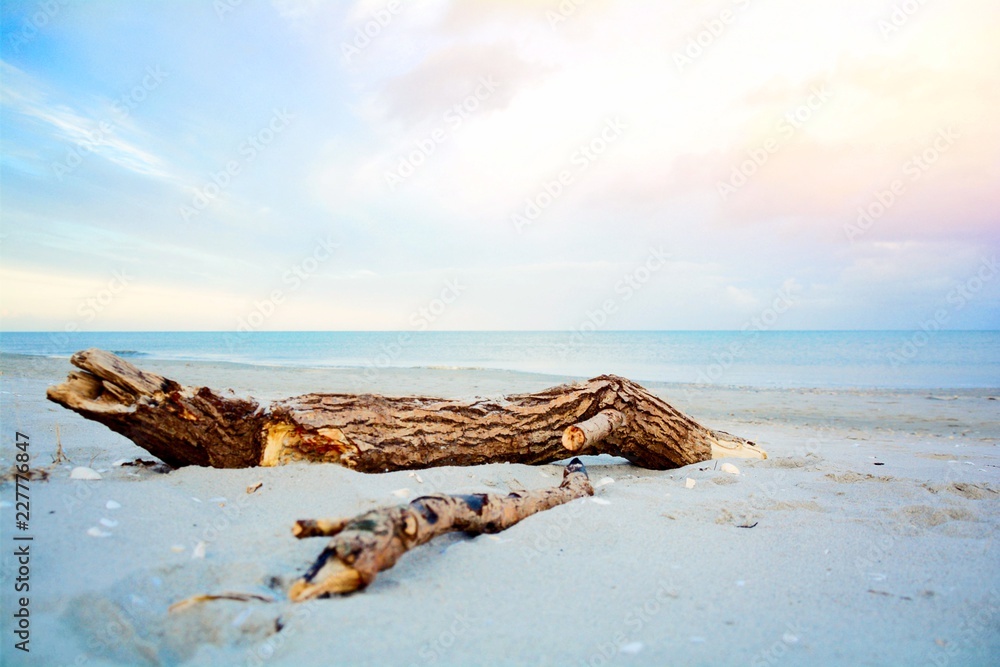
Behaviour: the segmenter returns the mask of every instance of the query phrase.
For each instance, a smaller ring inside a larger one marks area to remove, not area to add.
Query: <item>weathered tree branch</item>
[[[404,553],[444,533],[462,531],[472,534],[500,532],[533,514],[594,493],[585,466],[575,457],[565,469],[562,482],[558,487],[502,496],[491,494],[453,495],[436,494],[417,498],[407,505],[375,509],[348,520],[298,521],[292,531],[298,537],[329,536],[334,537],[306,574],[292,585],[288,595],[292,601],[299,602],[325,595],[350,593],[368,586],[380,571],[391,568]]]
[[[610,375],[499,400],[463,401],[423,397],[389,397],[366,394],[309,394],[276,402],[266,409],[253,400],[225,397],[205,387],[193,388],[142,370],[107,352],[91,349],[74,354],[70,362],[82,370],[71,372],[66,382],[48,389],[48,398],[123,435],[172,466],[197,465],[220,467],[272,466],[300,460],[337,463],[367,473],[448,465],[472,465],[502,462],[535,464],[557,461],[573,454],[611,454],[646,468],[666,469],[726,456],[767,458],[752,441],[706,428],[628,379]]]

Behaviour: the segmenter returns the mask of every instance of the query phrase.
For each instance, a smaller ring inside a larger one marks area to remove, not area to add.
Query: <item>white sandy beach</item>
[[[0,485],[3,562],[2,664],[7,665],[940,665],[996,665],[1000,660],[1000,456],[1000,404],[989,392],[768,390],[646,385],[704,424],[754,439],[770,453],[768,461],[734,461],[741,475],[722,473],[716,461],[667,472],[643,470],[607,456],[586,459],[597,496],[543,512],[496,536],[449,536],[413,551],[361,594],[294,605],[283,600],[288,585],[319,555],[324,539],[296,541],[289,532],[294,519],[345,516],[431,492],[500,492],[558,484],[560,466],[499,465],[366,475],[327,464],[232,470],[188,468],[167,473],[117,463],[151,457],[129,441],[44,399],[45,388],[62,380],[71,367],[66,360],[33,360],[7,355],[2,375],[3,470],[13,465],[15,431],[29,435],[33,468],[48,468],[49,479],[31,481],[30,654],[14,650],[14,484]],[[146,361],[142,366],[190,385],[202,384],[268,400],[314,391],[375,391],[388,394],[495,395],[536,390],[570,378],[483,371],[385,371],[366,381],[347,371],[258,368],[236,365]],[[167,606],[193,594],[239,592],[274,598],[274,602],[214,601],[169,614]],[[101,481],[70,480],[73,466],[90,466],[102,474]],[[53,465],[57,423],[68,463]]]

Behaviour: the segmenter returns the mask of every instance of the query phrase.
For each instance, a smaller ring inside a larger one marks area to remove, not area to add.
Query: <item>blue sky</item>
[[[944,311],[949,328],[1000,328],[1000,282],[994,262],[1000,248],[1000,132],[993,118],[1000,102],[1000,7],[984,0],[937,3],[720,0],[716,2],[530,2],[513,0],[323,3],[306,1],[129,2],[2,2],[2,83],[0,327],[7,330],[333,329],[572,329],[590,320],[607,329],[738,329],[780,303],[777,329],[915,328]]]

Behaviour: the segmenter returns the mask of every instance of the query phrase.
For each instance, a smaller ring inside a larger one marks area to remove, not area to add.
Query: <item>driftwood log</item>
[[[351,593],[369,585],[380,571],[391,568],[404,553],[445,533],[462,531],[471,534],[490,534],[502,531],[531,515],[594,493],[585,466],[575,457],[565,469],[562,482],[558,487],[501,496],[492,494],[453,495],[437,494],[420,497],[405,505],[374,509],[351,519],[319,520],[300,520],[293,526],[293,534],[300,538],[326,536],[333,538],[306,574],[291,586],[289,596],[292,601],[299,602],[326,595]]]
[[[91,349],[73,354],[71,362],[76,368],[64,383],[48,388],[47,398],[123,435],[171,466],[195,465],[228,468],[277,465],[300,460],[337,463],[367,473],[450,465],[472,465],[504,462],[534,464],[563,460],[570,455],[610,454],[649,469],[667,469],[722,457],[767,458],[753,441],[706,428],[628,379],[610,375],[499,400],[464,401],[423,397],[390,397],[366,394],[308,394],[262,406],[253,400],[226,396],[205,387],[190,387],[141,369],[106,351]]]

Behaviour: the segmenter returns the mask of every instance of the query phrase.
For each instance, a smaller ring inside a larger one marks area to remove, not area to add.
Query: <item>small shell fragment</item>
[[[406,488],[402,488],[396,490],[392,492],[392,496],[393,495],[400,498],[404,498],[408,497],[411,493],[410,489]]]
[[[634,655],[639,653],[644,647],[643,642],[638,641],[634,641],[620,646],[619,651],[624,654],[629,654]]]
[[[253,613],[253,609],[249,608],[246,608],[232,620],[231,625],[238,628],[242,626],[246,622]]]
[[[95,526],[88,529],[87,534],[92,537],[107,537],[111,535],[111,533],[103,530]]]
[[[685,488],[689,489],[693,489],[694,488],[696,484],[696,480],[692,478],[686,478],[685,483]]]
[[[99,522],[102,525],[108,528],[113,528],[118,525],[118,521],[112,519],[106,518],[101,518]]]
[[[615,479],[608,477],[604,477],[594,486],[597,487],[603,486],[615,483]]]
[[[172,545],[171,547],[171,551],[175,553],[180,553],[184,551],[185,547],[181,545]]]
[[[73,469],[70,475],[70,479],[89,480],[101,480],[102,476],[95,470],[88,467],[78,466]]]
[[[121,504],[113,500],[108,500],[105,506],[107,509],[112,510],[121,509]]]
[[[246,487],[246,494],[252,494],[259,490],[263,485],[263,481],[259,481]]]
[[[206,551],[207,545],[204,541],[199,541],[193,550],[192,555],[192,559],[204,559],[206,555]]]
[[[720,469],[722,472],[734,475],[740,475],[740,470],[736,466],[730,463],[726,462],[721,465]]]

